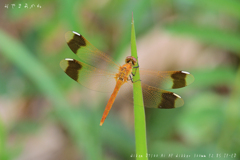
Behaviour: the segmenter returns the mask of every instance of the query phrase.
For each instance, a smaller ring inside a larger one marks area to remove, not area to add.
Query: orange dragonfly
[[[114,102],[119,90],[125,86],[129,87],[128,85],[124,85],[125,83],[129,84],[133,83],[131,77],[135,75],[132,71],[137,62],[135,58],[129,55],[125,60],[125,64],[121,66],[115,62],[107,55],[99,50],[95,47],[81,35],[78,33],[73,31],[69,31],[65,34],[65,38],[70,49],[78,56],[81,61],[78,61],[74,59],[67,58],[61,61],[60,64],[61,67],[67,75],[77,82],[90,89],[103,92],[108,92],[113,90],[112,94],[108,102],[100,122],[100,127],[103,124]],[[166,91],[161,89],[172,89],[184,87],[190,84],[194,81],[194,77],[189,72],[183,71],[160,71],[144,70],[140,70],[141,83],[143,92],[144,106],[150,108],[156,108],[167,109],[179,107],[183,105],[184,103],[183,99],[178,95],[172,92]],[[107,69],[106,66],[110,66]],[[113,84],[115,87],[114,89]]]

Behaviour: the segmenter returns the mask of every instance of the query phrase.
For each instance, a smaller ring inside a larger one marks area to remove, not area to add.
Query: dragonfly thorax
[[[119,68],[119,72],[117,73],[115,78],[117,79],[115,80],[120,80],[124,82],[127,82],[129,78],[130,73],[131,75],[132,69],[132,64],[131,63],[127,63],[125,64]]]

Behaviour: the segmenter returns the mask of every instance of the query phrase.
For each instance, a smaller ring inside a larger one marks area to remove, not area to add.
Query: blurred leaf
[[[59,7],[60,7],[58,11],[58,17],[61,21],[63,17],[64,23],[70,26],[67,26],[68,30],[75,30],[80,32],[81,33],[85,33],[86,31],[86,29],[82,26],[85,26],[81,23],[84,23],[84,18],[83,20],[84,14],[81,14],[82,10],[83,12],[84,5],[81,5],[85,2],[84,1],[80,1],[76,0],[67,1],[61,0],[63,1],[58,1]],[[80,24],[82,25],[79,25]],[[71,27],[73,28],[70,28]]]
[[[188,99],[187,103],[184,105],[182,114],[179,116],[178,123],[178,130],[185,141],[189,144],[194,145],[201,144],[201,145],[214,143],[215,139],[213,138],[218,136],[220,128],[223,123],[224,107],[226,106],[228,98],[226,97],[220,96],[215,93],[211,92],[200,92],[191,97],[191,99]]]
[[[36,132],[39,131],[40,127],[40,124],[35,121],[27,120],[25,121],[21,121],[16,123],[15,125],[11,130],[11,132],[25,134],[31,134]]]
[[[151,9],[151,2],[147,0],[143,0],[139,1],[134,0],[134,1],[123,0],[121,1],[110,1],[108,9],[110,9],[106,12],[102,12],[105,14],[103,16],[107,18],[107,17],[111,17],[110,22],[116,21],[117,26],[116,24],[114,27],[119,27],[115,30],[119,30],[119,36],[118,38],[114,56],[115,60],[120,58],[122,53],[126,48],[129,44],[130,40],[131,16],[132,12],[135,16],[134,17],[134,22],[136,26],[138,26],[136,29],[136,34],[137,36],[143,34],[150,28],[152,27],[154,21],[153,21]],[[109,12],[110,13],[114,14],[109,16]],[[118,17],[117,19],[115,18]]]
[[[15,146],[10,148],[8,145],[7,140],[8,140],[7,129],[2,122],[1,117],[0,118],[0,159],[3,160],[11,160],[16,158],[20,153],[20,149],[18,145]]]
[[[175,131],[176,123],[183,110],[184,105],[183,107],[178,108],[169,110],[165,109],[150,108],[144,109],[146,110],[147,128],[148,143],[149,143],[164,139],[167,139],[173,135],[171,134]]]
[[[239,153],[240,151],[239,147],[240,145],[240,140],[239,142],[240,134],[240,129],[239,125],[240,121],[240,83],[240,66],[239,66],[236,77],[235,77],[233,85],[233,90],[231,93],[229,101],[228,107],[225,111],[224,119],[224,123],[221,132],[220,131],[221,134],[219,138],[219,146],[230,152],[230,151],[234,150],[234,151]]]
[[[216,0],[218,1],[210,0],[187,0],[189,1],[193,1],[197,4],[195,5],[201,6],[205,8],[211,9],[212,10],[216,10],[220,12],[224,12],[232,16],[234,16],[240,19],[240,1],[236,0]]]
[[[83,141],[90,135],[84,129],[82,130],[80,129],[84,122],[84,114],[85,113],[81,112],[77,115],[72,113],[71,109],[71,105],[67,102],[64,96],[49,72],[47,70],[41,62],[34,58],[31,52],[30,52],[19,42],[13,39],[6,34],[0,30],[0,42],[1,40],[0,47],[1,53],[9,59],[12,63],[20,68],[36,85],[43,94],[53,102],[55,111],[57,116],[68,130],[75,140],[75,143],[79,145],[79,148],[84,148],[87,153],[88,159],[96,159],[96,158],[100,159],[100,143],[93,142],[93,140],[91,144],[89,141]],[[72,125],[72,120],[76,121],[81,122],[76,125]],[[95,138],[94,134],[91,134],[92,138]],[[76,134],[81,136],[73,136]],[[88,147],[85,147],[87,143]],[[91,154],[93,152],[96,154]]]
[[[232,51],[237,54],[240,54],[240,34],[226,31],[225,30],[221,30],[218,28],[203,26],[198,26],[191,23],[187,23],[179,22],[180,23],[176,23],[170,24],[165,26],[165,29],[170,32],[173,33],[186,36],[191,36],[207,44],[213,45]]]
[[[6,129],[2,123],[2,121],[0,118],[0,159],[3,160],[9,160],[7,153],[7,149],[6,142],[7,139],[6,134]]]
[[[191,72],[194,76],[195,77],[195,81],[192,85],[191,83],[191,87],[205,88],[214,86],[219,85],[225,84],[229,86],[231,86],[234,81],[235,77],[236,71],[234,68],[229,66],[230,67],[224,66],[226,67],[220,67],[212,69],[206,68],[205,70],[204,68],[197,70],[195,70]]]
[[[134,136],[132,132],[132,130],[126,130],[126,127],[120,121],[115,118],[111,118],[114,117],[110,115],[109,118],[113,119],[108,123],[104,124],[105,126],[101,128],[102,130],[102,138],[106,145],[111,147],[113,149],[120,155],[121,155],[125,156],[124,160],[125,159],[129,158],[129,155],[135,153],[135,143]],[[117,124],[119,125],[116,125]]]

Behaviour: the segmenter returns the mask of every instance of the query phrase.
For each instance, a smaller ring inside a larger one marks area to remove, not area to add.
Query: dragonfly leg
[[[133,66],[133,68],[139,68],[139,65],[137,61],[137,66]]]
[[[134,74],[132,71],[132,75],[135,76],[136,75],[136,71],[138,67],[139,69],[139,65],[137,61],[137,66],[132,67],[135,69]]]
[[[132,72],[131,76],[130,74],[128,80],[131,80],[132,83],[134,83],[138,81],[142,81],[139,79],[135,81],[133,81],[133,76],[134,76]]]

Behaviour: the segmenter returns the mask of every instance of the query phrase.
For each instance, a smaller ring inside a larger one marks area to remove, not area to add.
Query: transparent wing
[[[144,106],[147,108],[153,108],[168,109],[175,108],[183,106],[184,102],[182,98],[178,95],[172,92],[167,91],[150,86],[142,83],[143,96],[144,102]]]
[[[65,38],[69,47],[80,59],[80,61],[84,62],[84,63],[88,64],[97,68],[105,69],[107,68],[102,68],[107,66],[110,67],[106,69],[110,70],[114,68],[114,69],[118,69],[120,65],[116,63],[106,54],[102,52],[95,47],[87,40],[81,35],[78,33],[74,31],[69,31],[65,34]]]
[[[194,79],[193,75],[188,72],[184,71],[155,71],[140,69],[140,74],[141,82],[154,87],[164,89],[174,89],[184,87],[190,84],[194,81]]]
[[[172,92],[167,91],[154,87],[148,85],[141,82],[142,90],[143,94],[144,106],[146,108],[153,108],[168,109],[175,108],[183,106],[184,102],[182,98],[178,95]],[[133,85],[130,81],[122,86],[118,95],[122,100],[127,101],[133,104]],[[136,104],[139,105],[141,104]]]
[[[106,71],[106,70],[97,69],[97,68],[87,64],[73,59],[67,58],[60,62],[60,66],[66,74],[74,80],[87,88],[97,91],[104,92],[112,92],[116,83],[115,77],[115,73]]]

